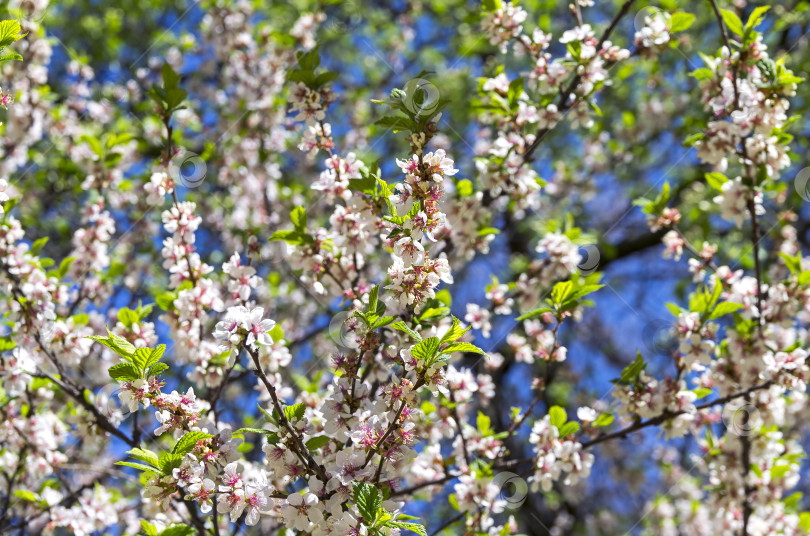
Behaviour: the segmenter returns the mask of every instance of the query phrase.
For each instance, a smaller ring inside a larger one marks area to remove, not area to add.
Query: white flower
[[[466,310],[465,321],[470,323],[473,329],[480,329],[484,338],[489,338],[492,326],[490,320],[491,312],[487,309],[483,308],[476,304],[466,304]]]
[[[411,265],[420,266],[424,264],[425,258],[425,250],[421,243],[410,236],[403,236],[394,244],[394,254],[402,258],[406,267]]]
[[[287,504],[281,510],[285,524],[290,528],[303,531],[308,529],[311,520],[316,523],[323,520],[323,515],[317,507],[318,497],[311,493],[298,494],[300,493],[293,493],[287,497]]]
[[[577,409],[577,416],[581,421],[585,423],[592,422],[596,420],[598,415],[595,410],[586,406],[584,406]]]
[[[264,312],[263,307],[257,307],[250,310],[243,305],[228,308],[225,318],[216,324],[213,335],[217,339],[223,341],[222,351],[226,351],[241,344],[243,337],[246,336],[245,343],[255,349],[257,344],[264,345],[272,345],[273,341],[268,332],[275,328],[275,321],[268,319],[262,319]]]

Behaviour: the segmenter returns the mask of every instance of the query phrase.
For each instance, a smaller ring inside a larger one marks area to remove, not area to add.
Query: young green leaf
[[[192,431],[187,433],[178,440],[172,451],[173,454],[185,455],[187,453],[192,451],[199,441],[213,437],[212,435],[201,431]]]

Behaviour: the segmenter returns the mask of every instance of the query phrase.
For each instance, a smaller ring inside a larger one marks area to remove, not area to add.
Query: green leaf
[[[178,467],[181,465],[183,456],[177,453],[165,453],[160,456],[159,461],[159,467],[162,473],[166,475],[171,474],[173,469]]]
[[[395,329],[406,333],[413,339],[417,341],[423,341],[420,335],[409,327],[402,321],[398,321],[390,325],[390,327]]]
[[[705,178],[708,185],[712,188],[718,191],[722,191],[722,185],[728,181],[728,178],[724,174],[716,172],[705,173]]]
[[[313,49],[306,53],[300,52],[298,54],[298,59],[301,69],[306,70],[310,70],[314,71],[318,67],[320,63],[320,59],[318,51],[319,46],[313,47]]]
[[[477,429],[481,432],[482,436],[487,437],[491,431],[490,427],[491,423],[491,418],[479,411],[477,416],[476,425]]]
[[[746,34],[755,28],[764,20],[764,16],[766,12],[770,9],[770,6],[758,6],[753,10],[746,23],[745,28],[745,32]]]
[[[573,284],[570,280],[556,283],[552,290],[551,294],[551,298],[554,304],[559,306],[563,304],[570,293],[573,289]]]
[[[177,88],[179,84],[180,77],[173,69],[168,63],[164,63],[161,69],[162,78],[163,82],[163,87],[166,89],[170,89]]]
[[[126,359],[131,361],[131,357],[136,349],[129,341],[122,337],[108,331],[108,336],[89,336],[88,338],[104,345],[114,352]]]
[[[159,459],[157,454],[147,449],[133,448],[126,453],[135,459],[149,464],[154,467],[159,467]]]
[[[604,427],[608,426],[614,422],[614,415],[606,413],[601,413],[597,418],[592,424],[593,426],[598,427]]]
[[[379,284],[371,289],[369,293],[368,311],[375,312],[377,308],[378,298]]]
[[[299,420],[303,418],[305,414],[306,406],[302,403],[298,403],[293,405],[289,405],[283,408],[285,416],[290,422],[294,422]]]
[[[173,303],[177,296],[175,293],[169,292],[165,292],[156,296],[155,300],[158,306],[163,310],[168,311],[173,308]]]
[[[149,368],[149,375],[152,376],[156,376],[161,373],[168,369],[170,367],[166,364],[164,363],[157,363]]]
[[[722,17],[728,29],[735,34],[742,37],[744,32],[743,25],[738,15],[730,10],[721,10]]]
[[[144,532],[145,536],[158,536],[157,528],[146,520],[141,520],[140,523],[142,532]]]
[[[130,329],[133,324],[139,323],[140,319],[139,315],[134,311],[125,307],[120,309],[117,315],[118,320],[126,327]]]
[[[0,23],[0,47],[6,47],[25,36],[27,34],[21,34],[21,26],[19,22],[15,20],[5,20]]]
[[[172,451],[173,454],[185,455],[187,453],[191,452],[199,441],[213,437],[211,434],[206,433],[199,431],[190,431],[178,440]]]
[[[713,77],[714,73],[711,69],[707,68],[698,68],[689,75],[699,80],[707,80]],[[696,141],[700,139],[704,136],[702,133],[698,133],[692,135],[684,141],[684,145],[692,141]]]
[[[369,176],[368,177],[358,178],[349,178],[349,186],[352,191],[363,193],[368,195],[375,196],[377,192],[378,183],[376,178]]]
[[[293,209],[290,214],[291,220],[297,232],[304,232],[307,224],[307,217],[306,210],[303,206],[298,206]]]
[[[559,433],[560,437],[567,437],[575,434],[579,431],[580,427],[580,423],[573,421],[567,422],[559,428]]]
[[[157,470],[156,468],[142,464],[131,462],[122,461],[118,461],[113,465],[124,466],[134,468],[146,472],[156,472]]]
[[[314,87],[316,84],[316,77],[313,71],[309,70],[299,70],[290,71],[287,77],[290,81],[303,83],[309,87]]]
[[[61,261],[59,267],[55,273],[56,278],[61,280],[67,273],[69,269],[71,264],[75,261],[75,257],[67,257]]]
[[[699,399],[703,398],[713,393],[713,390],[708,388],[696,388],[692,390],[695,394],[698,400]]]
[[[335,72],[324,72],[317,76],[314,81],[314,85],[317,87],[320,87],[338,78],[339,73]]]
[[[446,316],[450,313],[450,308],[446,307],[428,307],[423,310],[418,319],[420,323],[431,322],[437,320]]]
[[[377,120],[374,124],[391,130],[395,133],[403,131],[415,131],[418,129],[418,125],[408,118],[397,116],[386,116]]]
[[[559,429],[565,423],[567,419],[567,415],[565,410],[559,406],[554,405],[549,410],[550,423]]]
[[[353,482],[353,497],[356,505],[361,515],[366,522],[370,523],[376,518],[376,514],[382,503],[382,496],[379,490],[372,484],[364,482]]]
[[[255,433],[264,435],[267,439],[268,443],[276,445],[279,441],[279,436],[277,432],[272,431],[264,429],[250,428],[241,428],[234,432],[234,434]]]
[[[532,310],[523,314],[517,318],[517,321],[521,321],[537,317],[549,312],[553,312],[552,308],[546,307],[536,309]]]
[[[695,15],[682,12],[677,12],[670,15],[670,24],[669,33],[675,33],[683,31],[689,28],[695,20]]]
[[[30,502],[37,502],[38,500],[37,496],[29,490],[19,489],[14,491],[14,496],[15,496],[25,501]]]
[[[511,107],[515,107],[522,92],[523,93],[524,84],[524,80],[522,77],[511,81],[508,87],[507,96],[508,101]]]
[[[194,535],[196,531],[193,527],[183,524],[177,524],[165,529],[161,532],[159,536],[190,536]]]
[[[379,318],[372,323],[369,327],[370,331],[371,330],[386,326],[390,324],[394,321],[395,317],[389,316]]]
[[[613,381],[624,384],[630,384],[635,383],[641,371],[643,371],[646,365],[641,354],[637,350],[637,358],[622,371],[620,379]]]
[[[419,534],[421,536],[427,536],[426,530],[424,526],[420,524],[403,522],[397,521],[388,521],[382,526],[403,529]]]
[[[317,436],[310,438],[305,444],[308,450],[313,451],[318,449],[322,447],[327,444],[330,440],[328,436],[320,435],[322,436]]]
[[[477,234],[480,238],[481,237],[492,235],[496,235],[500,233],[500,230],[496,228],[492,227],[485,227],[478,230]]]
[[[486,352],[470,343],[462,342],[460,343],[454,343],[442,349],[441,353],[446,354],[454,352],[472,352],[477,353],[482,355],[486,355]]]
[[[11,52],[0,56],[0,61],[23,61],[23,57],[19,53],[13,52]]]
[[[423,340],[418,343],[411,348],[411,353],[414,358],[426,361],[428,361],[434,357],[441,344],[439,338],[434,336]]]
[[[451,327],[445,334],[441,339],[440,343],[454,342],[463,336],[466,332],[470,330],[470,326],[465,328],[461,327],[461,322],[457,318],[453,316],[452,319],[452,323]]]
[[[44,237],[35,241],[32,245],[30,251],[32,255],[39,256],[42,249],[49,239],[48,237]]]
[[[715,319],[728,314],[732,313],[744,307],[740,304],[728,302],[724,302],[719,304],[718,304],[709,317],[709,319]]]
[[[108,372],[111,378],[118,381],[133,381],[141,378],[141,374],[139,368],[128,362],[124,362],[115,365],[109,368]]]
[[[577,288],[566,298],[566,302],[567,302],[581,298],[599,290],[605,286],[601,284],[587,284],[581,286]]]
[[[132,357],[133,363],[142,370],[146,369],[157,363],[161,358],[166,349],[165,345],[162,344],[153,349],[147,348],[137,348]]]
[[[799,514],[799,528],[806,532],[810,532],[810,512],[803,512]]]
[[[467,179],[462,179],[456,183],[456,190],[459,196],[464,197],[468,197],[474,193],[474,189],[471,181]]]

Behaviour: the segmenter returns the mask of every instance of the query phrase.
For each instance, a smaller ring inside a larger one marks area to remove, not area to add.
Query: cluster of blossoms
[[[433,240],[433,233],[445,218],[439,207],[445,188],[445,177],[454,176],[458,170],[454,169],[452,161],[442,149],[422,155],[414,154],[410,160],[397,160],[397,164],[405,175],[405,181],[397,184],[395,194],[390,197],[393,204],[408,212],[400,221],[390,221],[386,228],[389,232],[386,242],[393,248],[394,262],[387,272],[392,282],[388,287],[402,307],[412,306],[417,313],[424,302],[435,297],[435,290],[441,282],[452,283],[453,279],[447,257],[431,259],[423,244],[424,239]]]
[[[762,273],[757,259],[753,276],[717,261],[719,246],[706,242],[697,250],[676,227],[681,218],[669,208],[648,217],[657,228],[672,228],[664,236],[665,256],[678,260],[687,248],[692,255],[688,267],[697,283],[707,283],[690,302],[690,311],[679,311],[675,333],[678,340],[679,378],[660,382],[641,371],[633,385],[622,385],[618,392],[620,415],[627,419],[673,415],[664,424],[665,436],[679,436],[690,430],[700,443],[704,456],[694,458],[711,486],[706,490],[676,495],[674,502],[656,498],[655,528],[688,525],[708,534],[799,534],[799,517],[785,510],[784,496],[798,481],[798,465],[793,457],[798,452],[795,440],[781,430],[792,422],[806,397],[807,357],[804,322],[796,316],[807,306],[807,290],[797,281],[799,271],[774,268],[770,274]],[[797,80],[782,64],[771,61],[759,34],[751,30],[759,21],[762,10],[753,13],[740,43],[732,49],[728,42],[714,58],[706,58],[707,66],[694,73],[701,83],[704,106],[712,116],[705,133],[695,142],[700,160],[715,168],[705,177],[718,194],[712,199],[717,214],[750,235],[754,257],[760,258],[761,218],[766,217],[765,192],[781,170],[789,165],[788,139],[781,131],[787,121],[788,97],[795,94]],[[695,408],[696,392],[705,390],[731,399],[721,412]],[[781,247],[802,266],[800,250],[792,245],[793,229],[787,224],[782,234],[787,238]],[[712,506],[711,516],[704,511],[685,511],[684,506],[698,497]],[[722,418],[726,433],[717,436],[710,426]],[[720,325],[714,320],[734,312],[734,320]],[[685,380],[694,382],[695,390],[686,390]]]
[[[640,30],[636,32],[634,40],[636,47],[649,49],[667,44],[670,40],[669,27],[671,20],[667,13],[659,11],[644,17],[644,25]]]
[[[303,83],[299,83],[290,90],[291,111],[298,114],[292,119],[296,121],[305,121],[313,125],[325,119],[325,112],[329,105],[337,98],[328,86],[318,90],[313,90]],[[302,150],[311,151],[313,147],[325,148],[330,131],[322,127],[308,132],[308,137],[302,141]],[[314,138],[319,139],[313,144],[305,140]]]
[[[714,166],[722,173],[729,167],[729,160],[738,161],[745,167],[763,165],[767,176],[773,178],[791,162],[787,152],[787,140],[778,134],[787,120],[788,98],[796,94],[796,81],[789,72],[769,58],[760,35],[755,38],[745,42],[742,47],[733,51],[724,46],[718,56],[711,59],[706,71],[701,72],[703,100],[716,118],[707,124],[706,135],[695,143],[701,160]],[[723,197],[745,197],[736,185],[724,188]],[[733,210],[737,201],[729,201],[729,210]],[[750,191],[747,196],[754,196],[756,192]]]
[[[565,437],[561,437],[559,428],[551,423],[550,416],[546,415],[543,419],[537,420],[533,425],[529,442],[536,446],[537,453],[535,471],[532,477],[532,486],[541,488],[545,491],[550,491],[554,482],[558,480],[564,475],[563,483],[567,485],[573,485],[589,476],[594,459],[593,453],[582,452],[582,445],[577,441]]]

